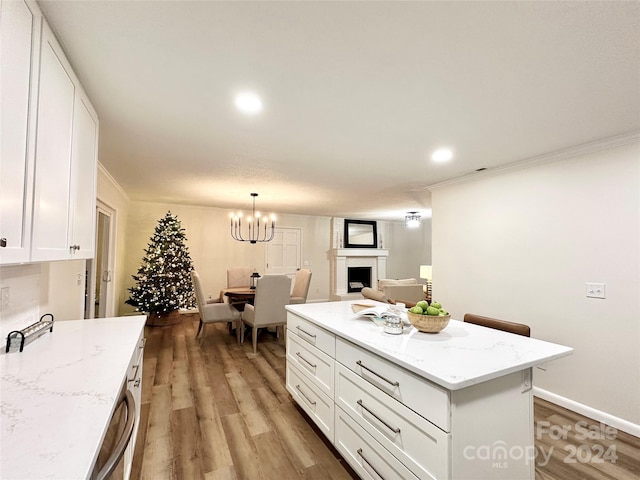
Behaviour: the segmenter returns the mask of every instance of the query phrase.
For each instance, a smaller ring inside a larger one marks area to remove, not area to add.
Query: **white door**
[[[301,252],[302,228],[276,228],[273,240],[267,244],[266,259],[266,274],[274,274],[295,276],[296,271],[301,268]]]
[[[115,211],[100,202],[97,209],[95,252],[95,258],[87,262],[87,273],[88,281],[85,310],[85,318],[102,318],[114,316],[113,295],[114,247],[115,234],[114,230],[115,220]]]

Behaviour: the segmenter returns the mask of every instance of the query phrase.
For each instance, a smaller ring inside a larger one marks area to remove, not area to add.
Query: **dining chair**
[[[227,269],[227,288],[246,287],[250,287],[250,278],[255,268],[243,266],[238,266]]]
[[[294,284],[293,289],[290,296],[289,304],[301,304],[306,303],[307,298],[311,279],[313,273],[308,269],[302,269],[297,271]]]
[[[219,302],[213,303],[207,303],[203,291],[199,275],[195,270],[191,270],[191,276],[195,292],[197,305],[200,319],[196,337],[197,338],[203,328],[204,324],[219,322],[236,322],[240,321],[240,312],[228,304]]]
[[[253,352],[257,353],[257,336],[259,328],[270,327],[275,327],[277,333],[279,327],[282,328],[286,325],[286,315],[285,305],[289,304],[291,287],[291,279],[285,275],[265,275],[257,280],[255,299],[253,305],[247,304],[241,315],[240,334],[240,342],[244,343],[245,324],[252,326],[252,338]]]
[[[468,313],[464,315],[463,321],[466,322],[499,330],[524,336],[530,337],[530,328],[528,325],[491,318]]]

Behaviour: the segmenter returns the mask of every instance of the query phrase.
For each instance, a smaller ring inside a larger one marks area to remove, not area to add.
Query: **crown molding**
[[[98,163],[98,169],[109,181],[124,198],[127,202],[131,202],[130,198],[126,192],[99,160]]]
[[[518,161],[513,162],[497,167],[478,172],[473,172],[463,176],[426,186],[425,189],[432,191],[446,186],[473,181],[509,172],[516,171],[536,166],[559,161],[608,150],[640,141],[640,130],[607,138],[572,147]]]

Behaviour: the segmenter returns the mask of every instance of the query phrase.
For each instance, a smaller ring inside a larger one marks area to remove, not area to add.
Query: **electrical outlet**
[[[0,288],[0,310],[5,310],[9,308],[10,304],[10,287],[6,286],[4,286]]]
[[[605,285],[604,283],[592,283],[586,282],[586,296],[590,298],[599,298],[603,299],[606,298]]]

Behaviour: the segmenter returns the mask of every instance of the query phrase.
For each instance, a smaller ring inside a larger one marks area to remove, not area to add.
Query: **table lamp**
[[[432,298],[432,265],[420,265],[420,273],[419,275],[421,279],[425,279],[426,281],[425,295],[428,302],[431,302]]]

